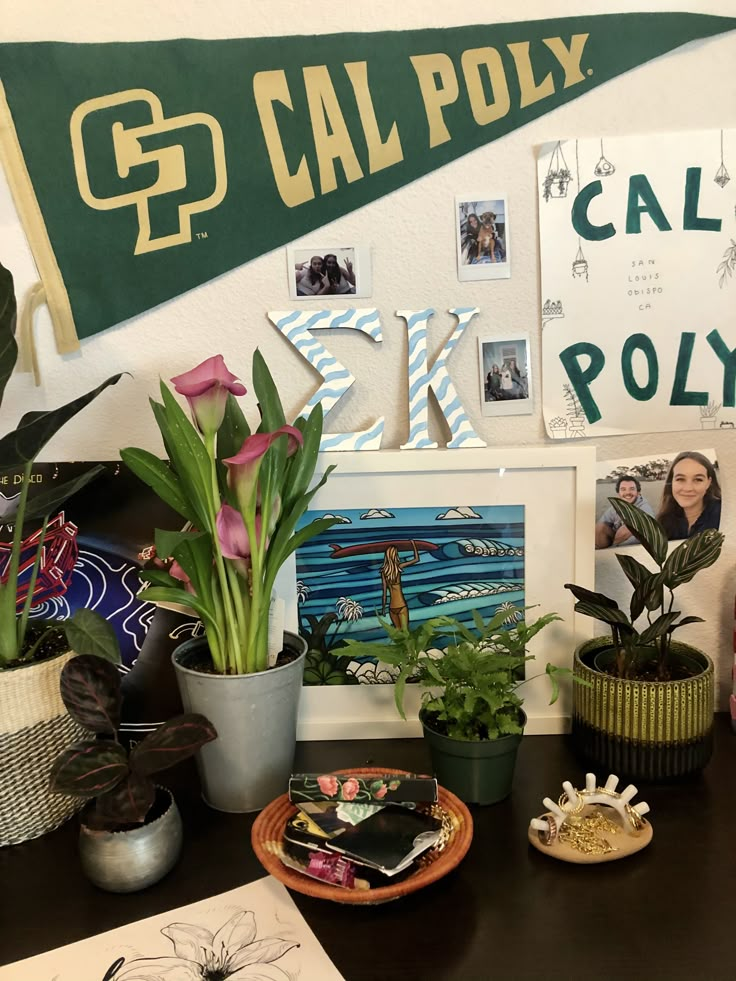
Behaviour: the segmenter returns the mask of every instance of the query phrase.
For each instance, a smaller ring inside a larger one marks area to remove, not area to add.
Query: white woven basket
[[[62,702],[59,690],[59,677],[64,666],[74,655],[73,651],[52,659],[0,672],[0,846],[15,844],[43,835],[66,821],[83,803],[81,799],[51,793],[48,787],[49,774],[57,755],[74,741],[85,738],[89,733],[69,716]]]

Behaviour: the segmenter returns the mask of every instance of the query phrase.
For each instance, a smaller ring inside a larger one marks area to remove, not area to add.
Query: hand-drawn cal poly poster
[[[344,981],[321,947],[284,887],[273,878],[268,877],[203,901],[139,921],[106,933],[0,968],[0,981],[156,981],[166,978],[181,981],[266,981]]]
[[[483,506],[477,504],[452,507],[374,507],[367,509],[339,509],[338,523],[297,550],[297,591],[299,602],[299,629],[309,646],[304,684],[382,683],[395,680],[373,659],[352,660],[338,654],[346,637],[368,642],[387,640],[381,621],[412,629],[437,616],[450,616],[472,626],[475,609],[487,620],[501,607],[524,607],[524,566],[525,544],[524,509],[523,505]],[[326,514],[308,511],[302,520],[303,525]],[[515,620],[514,610],[509,610],[509,624]]]
[[[561,141],[544,145],[538,161],[538,178],[542,295],[544,417],[548,435],[559,438],[698,429],[736,422],[736,151],[736,129]]]

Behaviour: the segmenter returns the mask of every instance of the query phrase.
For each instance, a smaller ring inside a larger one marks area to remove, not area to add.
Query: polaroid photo
[[[525,415],[533,413],[533,399],[528,336],[512,333],[508,339],[479,338],[479,360],[481,403],[483,416]]]
[[[311,247],[287,247],[287,268],[290,298],[295,299],[320,299],[344,296],[347,301],[352,296],[363,297],[370,296],[372,292],[370,253],[369,247],[359,245],[340,247],[322,245]]]
[[[467,194],[455,197],[455,223],[456,229],[458,278],[460,282],[509,278],[511,274],[510,261],[508,206],[506,196],[487,194]]]

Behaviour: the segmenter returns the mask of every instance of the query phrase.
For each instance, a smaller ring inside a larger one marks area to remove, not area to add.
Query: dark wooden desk
[[[655,839],[649,848],[627,860],[593,867],[570,866],[548,859],[527,845],[528,819],[543,810],[541,797],[559,795],[563,778],[581,785],[584,770],[571,754],[566,737],[525,737],[520,753],[512,798],[496,806],[473,809],[475,836],[469,853],[458,869],[435,885],[396,902],[369,908],[346,907],[294,894],[294,901],[347,981],[381,981],[427,979],[454,981],[554,981],[640,981],[731,981],[736,975],[733,896],[736,879],[736,738],[725,715],[718,718],[715,757],[702,777],[676,785],[642,786],[636,800],[646,799],[651,805]],[[189,771],[178,774],[176,793],[185,823],[185,848],[180,862],[166,879],[143,893],[120,897],[99,891],[85,880],[77,862],[75,821],[37,841],[0,850],[0,960],[3,964],[225,891],[263,875],[248,843],[253,816],[230,816],[210,810],[200,800]],[[426,771],[429,762],[422,739],[408,740],[300,744],[296,766],[308,771],[374,764]]]

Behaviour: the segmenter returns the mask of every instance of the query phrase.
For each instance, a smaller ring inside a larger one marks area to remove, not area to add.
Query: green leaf
[[[128,771],[123,778],[110,790],[98,796],[89,823],[91,827],[106,828],[143,822],[155,799],[155,787],[152,781],[147,777]]]
[[[211,595],[214,572],[213,565],[213,545],[211,537],[207,532],[190,534],[177,544],[172,553],[174,558],[181,566],[189,577],[198,596],[208,603]]]
[[[93,655],[118,665],[121,661],[120,651],[116,633],[112,625],[103,617],[91,609],[79,608],[63,624],[67,640],[70,646],[77,654]]]
[[[299,420],[305,425],[297,427],[303,430],[304,442],[302,448],[293,456],[288,475],[288,483],[285,489],[285,509],[290,510],[294,504],[308,489],[314,474],[317,463],[323,426],[323,412],[321,403],[316,403],[307,421]]]
[[[217,733],[213,725],[202,715],[194,713],[186,713],[162,723],[133,748],[130,758],[130,766],[133,771],[144,775],[148,775],[170,767],[190,757],[205,744],[217,738]]]
[[[713,565],[720,556],[724,540],[724,535],[712,529],[706,529],[678,545],[668,557],[663,569],[665,585],[671,589],[692,580],[698,572]]]
[[[669,632],[671,633],[683,626],[688,625],[694,623],[702,623],[706,621],[702,618],[697,616],[689,616],[682,619],[682,620],[674,624],[669,628]]]
[[[662,527],[657,520],[638,507],[617,497],[610,497],[609,502],[623,522],[640,542],[648,553],[660,566],[664,563],[667,556],[667,537]]]
[[[180,480],[167,463],[145,450],[130,447],[122,449],[120,455],[122,460],[139,479],[148,486],[168,505],[190,522],[197,525],[198,517],[197,512],[192,508],[184,493]]]
[[[262,418],[262,423],[258,431],[272,432],[287,424],[280,398],[277,389],[267,365],[260,351],[256,349],[253,355],[252,370],[253,386],[257,399]]]
[[[609,606],[587,601],[579,600],[574,606],[575,611],[588,616],[598,619],[607,624],[618,624],[628,626],[630,625],[629,620],[624,612],[618,609],[614,609]]]
[[[168,430],[167,441],[170,445],[175,470],[187,489],[186,496],[196,510],[198,519],[197,526],[203,530],[209,526],[209,512],[207,506],[210,482],[210,461],[200,435],[165,384],[161,383],[161,390],[165,413],[165,422]]]
[[[0,440],[0,472],[6,472],[32,462],[50,439],[70,420],[108,387],[117,383],[122,376],[122,372],[110,377],[95,389],[54,410],[27,413],[21,419],[18,427]]]
[[[206,622],[213,622],[214,618],[211,610],[198,597],[191,594],[182,588],[172,588],[156,586],[151,586],[140,594],[142,599],[155,604],[172,604],[178,606],[183,606],[193,610]]]
[[[63,503],[102,473],[105,469],[104,465],[99,464],[83,474],[60,485],[53,485],[51,489],[34,496],[29,502],[24,515],[24,521],[47,516],[56,511]]]
[[[636,588],[642,584],[652,573],[648,568],[630,555],[619,553],[616,554],[616,558],[632,586]]]
[[[12,274],[0,263],[0,402],[1,404],[6,386],[16,364],[18,351],[15,335],[17,308]]]
[[[126,753],[120,744],[111,740],[94,741],[74,743],[58,757],[52,768],[49,779],[51,788],[54,792],[83,797],[92,797],[97,796],[109,790],[119,782],[128,772]]]
[[[121,681],[118,669],[109,661],[91,654],[81,654],[66,663],[60,677],[60,693],[65,706],[72,717],[81,725],[97,733],[114,735],[119,725],[121,708]]]
[[[633,591],[630,604],[630,613],[632,622],[636,621],[645,608],[652,610],[662,606],[663,598],[663,588],[664,576],[663,572],[652,573],[648,571],[647,575]]]
[[[592,603],[599,606],[604,606],[614,610],[619,608],[615,600],[605,596],[604,594],[589,590],[581,586],[565,582],[564,587],[572,592],[576,599],[583,602]]]
[[[250,428],[239,404],[235,396],[229,393],[227,399],[225,412],[222,424],[217,434],[217,459],[221,460],[236,455],[240,450],[244,441],[250,434]]]
[[[671,611],[661,615],[641,632],[638,643],[642,646],[647,646],[652,644],[655,639],[669,632],[672,625],[680,614],[680,611]]]

